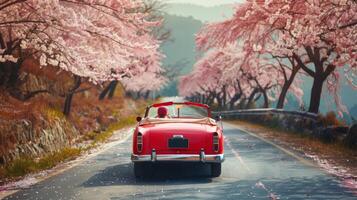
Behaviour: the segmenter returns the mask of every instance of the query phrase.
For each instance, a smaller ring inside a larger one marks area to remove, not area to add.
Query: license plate
[[[169,148],[188,148],[188,139],[182,138],[172,138],[168,140],[169,145],[168,143]]]

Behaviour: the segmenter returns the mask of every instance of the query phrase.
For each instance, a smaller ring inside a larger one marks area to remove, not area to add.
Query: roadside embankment
[[[291,150],[305,158],[311,159],[327,171],[336,175],[352,178],[352,180],[357,181],[357,152],[353,149],[347,147],[340,143],[327,143],[308,134],[285,131],[259,124],[238,120],[230,120],[229,123],[236,125],[244,130],[251,132],[262,138],[263,138],[287,149]]]
[[[64,98],[59,95],[55,95],[52,93],[59,93],[68,89],[66,84],[61,85],[57,82],[51,82],[48,77],[28,76],[23,84],[27,87],[23,90],[55,90],[51,93],[41,93],[25,101],[18,100],[10,95],[8,90],[0,89],[0,185],[11,180],[20,178],[26,174],[40,171],[44,169],[48,169],[64,161],[73,159],[87,150],[97,146],[97,144],[105,142],[117,130],[132,125],[136,123],[135,118],[138,113],[142,113],[146,103],[142,100],[134,100],[126,97],[122,87],[117,87],[115,94],[111,99],[98,100],[98,96],[103,89],[93,85],[83,84],[83,88],[82,92],[78,93],[73,97],[70,115],[65,116],[62,111]]]

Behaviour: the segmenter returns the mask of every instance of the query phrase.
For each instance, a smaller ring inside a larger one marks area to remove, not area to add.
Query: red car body
[[[189,102],[181,103],[166,102],[149,106],[146,111],[144,119],[138,118],[138,124],[133,135],[133,146],[131,159],[134,164],[134,172],[137,177],[144,175],[149,168],[148,166],[161,162],[192,162],[203,163],[211,165],[211,176],[214,177],[220,176],[221,172],[221,164],[224,160],[223,132],[220,126],[217,125],[216,120],[212,119],[210,109],[207,105]],[[177,115],[170,118],[161,119],[149,116],[150,109],[160,108],[165,106],[177,106]],[[180,116],[180,110],[181,106],[188,107],[193,110],[197,108],[206,110],[207,116],[197,117],[192,117]]]

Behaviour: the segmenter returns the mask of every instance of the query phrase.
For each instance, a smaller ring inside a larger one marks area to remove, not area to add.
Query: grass
[[[92,140],[92,146],[95,146],[96,144],[105,142],[113,135],[115,131],[135,124],[136,122],[135,116],[131,116],[133,115],[126,117],[119,120],[118,122],[110,124],[108,128],[104,131],[98,133],[93,131],[89,132],[83,136],[83,139],[86,140]]]
[[[37,160],[27,157],[25,157],[19,158],[15,160],[10,164],[2,168],[1,168],[0,172],[4,177],[11,178],[20,177],[30,173],[32,173],[47,169],[49,169],[60,163],[65,161],[72,160],[78,156],[79,156],[82,150],[77,148],[65,148],[60,151],[53,153],[41,158],[41,159]]]
[[[327,143],[320,140],[307,133],[302,133],[294,131],[288,131],[282,128],[275,126],[257,124],[249,122],[241,121],[231,121],[231,122],[242,126],[248,129],[254,130],[251,132],[258,132],[258,134],[268,137],[279,139],[283,139],[283,140],[298,144],[302,146],[307,146],[316,150],[320,152],[325,152],[330,149],[341,151],[353,155],[357,154],[353,151],[355,150],[350,149],[341,142]]]
[[[49,119],[61,119],[65,118],[65,117],[62,111],[58,109],[47,107],[44,110],[44,112]]]
[[[100,133],[90,132],[84,136],[86,140],[92,140],[92,143],[88,147],[83,149],[75,148],[65,148],[58,152],[53,153],[43,157],[38,160],[33,159],[28,157],[23,157],[15,160],[8,165],[0,168],[0,177],[14,178],[23,176],[27,174],[37,172],[43,170],[49,169],[53,167],[62,162],[74,159],[80,155],[82,151],[85,151],[97,146],[99,142],[100,143],[106,142],[114,133],[115,131],[132,125],[136,123],[135,116],[130,116],[125,118],[124,118],[117,122],[110,125],[107,130]],[[57,112],[48,111],[52,117],[60,117]]]
[[[100,132],[90,131],[85,131],[86,129],[78,129],[82,131],[86,132],[78,142],[83,141],[90,141],[90,144],[84,148],[65,148],[57,152],[48,154],[41,158],[21,157],[12,161],[6,165],[0,166],[0,179],[8,180],[16,180],[27,174],[33,173],[52,168],[60,163],[77,158],[81,153],[96,147],[101,143],[105,142],[113,135],[115,131],[136,124],[136,115],[143,112],[147,104],[145,101],[136,101],[136,109],[125,114],[121,112],[121,106],[120,106],[112,100],[110,103],[116,106],[114,108],[106,102],[100,102],[100,109],[102,113],[105,112],[103,116],[112,116],[118,120],[118,121],[107,125],[101,124],[102,126],[106,126],[105,130]],[[76,125],[77,129],[80,124],[73,121],[73,118],[67,118],[62,114],[61,110],[56,107],[51,107],[45,106],[41,110],[45,118],[49,121],[60,119],[65,119]],[[88,123],[94,120],[89,120],[99,116],[94,115],[90,111],[93,110],[93,106],[89,106],[88,110],[82,109],[85,111],[73,109],[73,115],[81,112],[88,114],[79,116],[75,115],[74,119],[85,119],[79,123],[89,124],[89,130],[93,130],[92,125]],[[119,101],[121,99],[114,99]]]
[[[6,166],[0,168],[0,177],[13,178],[20,177],[30,173],[34,173],[43,170],[49,169],[65,161],[72,160],[76,158],[83,152],[95,147],[100,143],[106,142],[114,133],[115,131],[134,124],[136,123],[134,116],[130,116],[120,120],[116,123],[111,124],[107,129],[107,130],[100,133],[90,132],[84,136],[86,140],[92,140],[92,143],[88,147],[83,149],[75,148],[65,148],[60,151],[50,154],[41,158],[37,160],[32,158],[26,157],[22,157],[15,160]],[[48,110],[48,114],[49,112],[51,117],[61,117],[57,112]]]

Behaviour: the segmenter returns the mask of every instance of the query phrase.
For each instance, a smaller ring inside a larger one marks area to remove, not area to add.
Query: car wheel
[[[221,174],[221,163],[212,163],[211,166],[211,177],[219,177]]]

